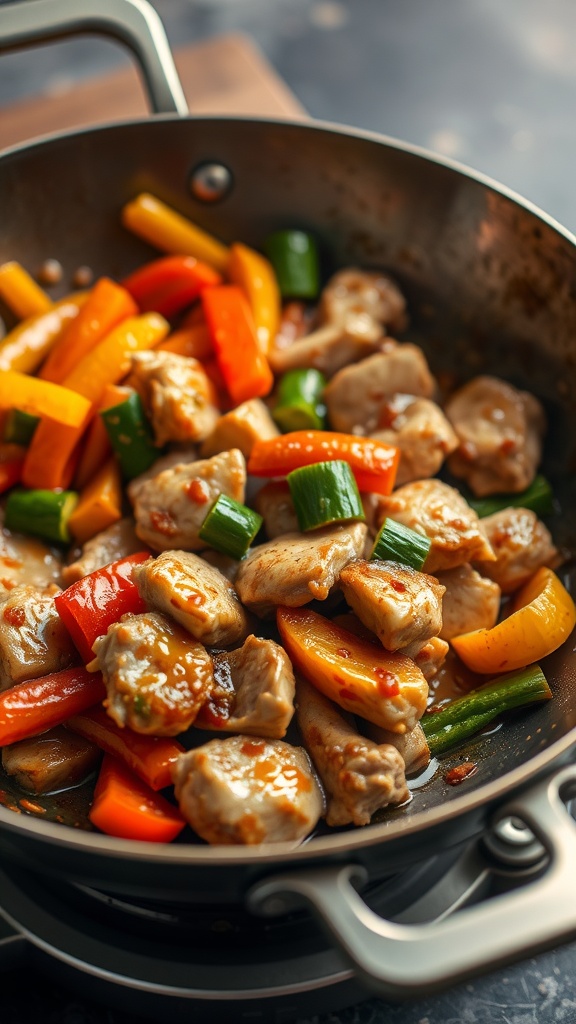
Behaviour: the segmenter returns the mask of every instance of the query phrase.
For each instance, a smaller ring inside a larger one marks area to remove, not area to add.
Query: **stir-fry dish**
[[[3,493],[0,562],[0,729],[2,802],[20,812],[50,816],[50,796],[80,788],[89,793],[89,826],[113,836],[157,842],[202,840],[212,844],[300,843],[314,833],[322,818],[328,827],[361,826],[412,799],[407,778],[468,741],[509,711],[552,697],[539,661],[566,641],[576,622],[575,604],[555,571],[563,560],[544,521],[552,503],[551,487],[539,473],[545,420],[539,399],[492,375],[440,387],[421,348],[402,338],[409,322],[405,300],[396,282],[381,270],[345,267],[321,284],[316,240],[307,231],[279,228],[257,251],[239,242],[227,247],[154,197],[143,193],[121,210],[123,226],[163,252],[120,282],[83,273],[85,288],[55,302],[16,261],[0,266],[0,297],[17,321],[0,341],[0,489]],[[449,663],[455,684],[449,693],[437,685]],[[462,781],[475,767],[464,763],[449,782]]]

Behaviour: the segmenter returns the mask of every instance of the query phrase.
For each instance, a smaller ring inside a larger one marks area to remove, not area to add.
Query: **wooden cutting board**
[[[304,108],[249,38],[239,34],[230,34],[175,50],[175,60],[191,112],[199,114],[235,114],[295,118],[305,117]],[[0,108],[0,149],[33,139],[53,132],[142,116],[148,111],[144,92],[135,66],[79,82],[63,83],[58,89]]]

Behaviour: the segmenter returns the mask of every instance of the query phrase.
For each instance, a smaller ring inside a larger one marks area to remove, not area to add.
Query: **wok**
[[[0,9],[0,48],[87,30],[110,34],[128,43],[138,60],[157,116],[63,135],[5,152],[0,159],[0,259],[18,259],[32,268],[53,256],[69,269],[88,263],[96,274],[122,275],[151,255],[151,250],[119,227],[119,208],[139,191],[150,190],[224,240],[240,239],[257,246],[270,229],[298,225],[318,234],[328,267],[351,264],[389,268],[405,290],[412,316],[411,336],[424,346],[434,369],[455,370],[462,379],[487,369],[535,392],[548,407],[549,427],[545,464],[562,506],[555,536],[569,547],[576,503],[572,479],[576,423],[576,239],[530,204],[478,174],[395,140],[324,124],[188,116],[166,41],[155,13],[139,0],[74,0],[32,0]],[[346,955],[376,991],[417,993],[551,944],[576,933],[576,913],[570,899],[576,855],[576,833],[563,801],[576,791],[576,768],[569,765],[576,741],[576,661],[570,641],[544,664],[555,699],[520,715],[475,745],[471,754],[480,770],[459,789],[449,788],[440,772],[407,806],[369,827],[319,836],[296,850],[279,845],[242,849],[186,844],[163,848],[81,832],[0,810],[0,857],[46,875],[82,882],[117,894],[190,903],[247,903],[255,912],[281,913],[296,900],[312,906]],[[467,840],[509,815],[517,815],[539,838],[550,855],[547,872],[529,885],[434,924],[400,926],[374,916],[355,887]]]

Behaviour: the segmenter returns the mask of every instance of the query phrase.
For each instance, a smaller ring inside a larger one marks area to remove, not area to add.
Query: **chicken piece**
[[[196,359],[164,351],[145,351],[135,353],[132,357],[132,369],[130,381],[140,395],[147,413],[151,419],[157,444],[161,446],[170,441],[201,441],[211,432],[220,414],[215,404],[214,389],[200,362]]]
[[[475,559],[494,560],[495,556],[475,512],[457,490],[438,480],[434,479],[414,482],[404,485],[389,496],[379,498],[377,522],[378,529],[387,516],[431,539],[431,547],[423,568],[427,573],[434,574],[439,570],[449,569]]]
[[[258,398],[254,398],[239,405],[219,418],[214,428],[210,434],[204,441],[201,448],[201,457],[208,457],[231,448],[236,448],[240,450],[247,460],[250,455],[256,440],[267,440],[278,436],[279,432],[266,405]]]
[[[197,834],[209,843],[231,845],[283,842],[297,843],[313,830],[324,810],[324,797],[305,750],[284,742],[236,736],[223,739],[218,738],[179,756],[172,769],[176,795],[182,814]]]
[[[2,767],[7,774],[13,777],[20,787],[25,791],[36,794],[43,794],[73,787],[85,780],[95,769],[101,759],[101,752],[96,745],[61,726],[40,735],[17,742],[3,748],[2,753]]]
[[[345,599],[359,619],[376,634],[385,648],[390,651],[399,651],[412,659],[430,639],[439,633],[442,623],[442,597],[444,589],[435,578],[395,562],[379,560],[370,561],[358,560],[346,565],[340,573],[340,583]]]
[[[213,660],[214,665],[215,685],[206,702],[200,710],[195,723],[195,727],[221,732],[231,732],[276,739],[283,739],[294,712],[295,681],[291,663],[283,648],[273,641],[257,637],[251,633],[241,648],[231,652],[216,655]]]
[[[210,565],[219,571],[230,583],[234,584],[236,579],[240,563],[238,560],[215,550],[215,549],[208,548],[201,552],[200,557]]]
[[[133,576],[141,596],[146,604],[174,618],[197,640],[208,646],[228,646],[236,643],[249,632],[247,615],[232,584],[219,570],[196,554],[173,549],[134,567]]]
[[[395,331],[400,331],[406,328],[406,302],[396,283],[387,275],[379,271],[369,271],[353,267],[338,270],[329,280],[323,290],[320,301],[320,316],[323,321],[333,323],[345,321],[350,314],[365,314],[375,321]]]
[[[22,681],[36,678],[66,668],[78,660],[77,652],[54,604],[54,595],[61,592],[55,584],[43,589],[26,584],[20,584],[0,596],[0,692]]]
[[[458,447],[458,439],[450,424],[437,404],[426,398],[415,398],[411,395],[395,394],[380,407],[378,429],[372,432],[371,437],[400,449],[400,459],[396,479],[396,486],[420,479],[432,477],[439,471],[447,455]]]
[[[211,657],[203,646],[192,638],[184,629],[160,613],[149,612],[135,615],[127,614],[109,628],[107,634],[97,639],[92,647],[96,657],[88,666],[90,671],[101,670],[107,692],[106,706],[109,716],[121,727],[128,726],[135,732],[160,736],[173,736],[185,731],[190,727],[214,683]]]
[[[411,730],[403,734],[393,733],[365,720],[362,725],[367,736],[371,738],[376,744],[392,744],[399,752],[403,760],[406,774],[419,772],[430,763],[430,751],[424,731],[419,723]]]
[[[398,750],[391,744],[379,745],[359,734],[348,716],[344,716],[333,703],[306,681],[299,678],[297,684],[297,718],[302,737],[327,794],[326,822],[330,826],[367,825],[376,810],[406,801],[409,797],[405,779],[404,762]]]
[[[549,531],[532,510],[510,507],[482,519],[482,525],[496,557],[496,561],[488,562],[477,559],[475,563],[480,572],[495,582],[504,594],[512,593],[529,580],[536,570],[543,566],[554,568],[558,566],[561,560],[557,549],[554,545]]]
[[[437,578],[446,588],[442,604],[442,628],[439,635],[446,641],[459,634],[482,628],[492,628],[497,622],[500,605],[500,587],[491,580],[482,576],[467,563],[437,574]],[[488,567],[498,563],[488,562]]]
[[[449,645],[445,640],[438,637],[432,637],[420,650],[414,657],[415,663],[421,671],[428,683],[437,675],[447,656],[449,649]]]
[[[62,570],[62,577],[66,585],[70,584],[99,569],[112,562],[142,550],[143,546],[142,542],[137,536],[135,530],[135,523],[131,517],[125,517],[103,531],[97,534],[83,545],[81,553],[77,559]]]
[[[62,570],[62,554],[35,538],[11,532],[2,527],[0,531],[0,589],[9,590],[21,583],[41,588],[60,583]]]
[[[534,478],[541,456],[545,419],[542,405],[532,396],[495,377],[479,376],[468,383],[451,396],[445,405],[445,411],[459,437],[459,447],[449,459],[449,468],[454,475],[465,480],[475,494],[481,496],[504,492],[520,493],[529,486]]]
[[[419,397],[430,398],[436,390],[436,383],[430,371],[422,350],[413,344],[403,343],[369,357],[356,364],[341,369],[333,378],[324,391],[324,399],[327,405],[329,421],[333,429],[346,433],[372,434],[378,428],[381,410],[389,398],[398,393]]]
[[[198,460],[198,446],[182,445],[175,448],[159,458],[143,473],[132,479],[127,485],[126,489],[130,502],[134,505],[138,494],[144,484],[153,479],[166,470],[182,464],[188,464]]]
[[[200,460],[187,464],[179,464],[162,472],[141,486],[135,497],[134,508],[137,535],[154,551],[160,552],[177,548],[188,550],[200,550],[208,545],[199,538],[199,532],[210,508],[221,493],[242,503],[245,495],[246,471],[245,461],[240,451],[233,449],[206,460]]]
[[[298,521],[287,481],[271,481],[259,489],[254,500],[254,507],[263,518],[265,531],[270,540],[284,534],[297,532],[299,528]]]
[[[332,526],[319,529],[308,534],[290,533],[252,549],[251,553],[240,563],[236,586],[242,602],[259,616],[264,617],[277,606],[299,607],[313,600],[325,600],[338,579],[340,572],[349,561],[360,556],[364,547],[366,528],[363,523],[353,523],[345,526]]]

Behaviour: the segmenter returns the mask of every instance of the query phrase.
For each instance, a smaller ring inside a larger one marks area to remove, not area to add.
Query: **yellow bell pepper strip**
[[[112,447],[104,423],[99,415],[95,415],[88,426],[74,480],[77,489],[82,490],[91,481],[94,476],[112,454]],[[113,385],[108,385],[104,390],[98,411],[102,411],[123,401],[132,393],[132,389],[123,386]]]
[[[28,319],[19,324],[0,341],[0,370],[11,370],[29,374],[35,373],[51,349],[55,345],[77,315],[88,297],[84,294],[77,294],[66,298],[56,303],[46,312]]]
[[[269,352],[277,333],[281,316],[281,297],[274,269],[269,261],[259,253],[241,243],[234,243],[230,249],[229,275],[231,282],[239,285],[247,296],[253,314],[259,346],[265,354]]]
[[[229,393],[235,405],[240,404],[250,399],[267,395],[273,387],[274,379],[266,358],[259,346],[251,310],[245,295],[237,285],[222,285],[203,290],[201,299],[217,361]]]
[[[120,285],[104,277],[95,284],[80,312],[52,348],[40,372],[40,378],[61,383],[81,359],[109,334],[115,326],[127,318],[135,316],[138,312],[138,307],[129,293]]]
[[[81,441],[92,416],[89,404],[89,410],[83,422],[77,428],[59,423],[49,417],[42,417],[26,454],[22,474],[22,481],[26,487],[37,489],[68,489],[76,471],[81,451]]]
[[[19,319],[24,319],[44,313],[52,308],[53,302],[47,294],[17,261],[10,261],[0,266],[0,296]]]
[[[66,387],[36,378],[23,373],[12,371],[0,371],[0,409],[18,408],[35,416],[46,416],[63,425],[77,427],[83,424],[90,409],[90,403],[85,397]]]
[[[518,593],[509,616],[491,629],[480,629],[452,638],[451,644],[462,661],[472,670],[481,674],[508,672],[540,660],[556,650],[569,636],[576,623],[576,609],[572,598],[555,573],[547,567],[541,567]]]
[[[192,256],[171,255],[155,260],[141,267],[122,281],[123,287],[132,295],[141,312],[155,311],[168,318],[173,317],[191,305],[198,297],[204,288],[222,283],[221,276],[210,266]]]
[[[229,259],[229,249],[212,236],[154,196],[148,193],[142,193],[123,207],[121,215],[122,225],[157,248],[167,253],[192,256],[209,264],[221,273],[226,273]]]
[[[69,531],[78,543],[83,544],[98,533],[107,528],[122,518],[122,488],[120,471],[115,459],[111,457],[100,469],[81,493],[77,504],[68,521]]]

